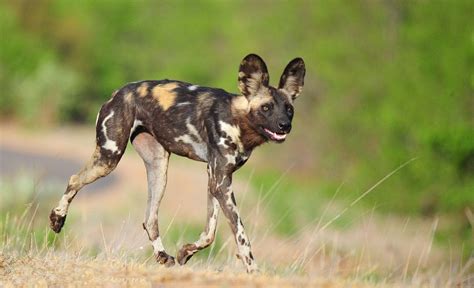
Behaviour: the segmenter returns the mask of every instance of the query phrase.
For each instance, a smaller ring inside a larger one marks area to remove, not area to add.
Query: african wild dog
[[[58,234],[64,224],[70,202],[83,186],[109,174],[116,166],[122,157],[129,138],[146,166],[148,185],[148,205],[143,226],[152,244],[155,256],[158,262],[171,267],[175,262],[174,258],[166,253],[159,234],[158,221],[158,210],[166,185],[168,161],[171,153],[208,163],[208,212],[205,230],[196,242],[184,245],[177,254],[177,262],[183,266],[196,252],[209,246],[214,241],[219,205],[228,220],[238,248],[238,256],[243,262],[249,273],[257,269],[247,236],[236,206],[235,198],[231,186],[233,172],[240,168],[248,159],[253,149],[267,141],[283,142],[290,131],[294,111],[293,102],[300,94],[304,83],[305,65],[301,58],[296,58],[289,63],[281,76],[278,89],[269,85],[269,77],[266,65],[258,55],[250,54],[241,61],[238,77],[240,94],[232,94],[220,89],[203,87],[183,82],[169,80],[133,82],[114,92],[111,99],[101,107],[96,124],[96,147],[91,159],[79,173],[71,177],[66,190],[57,207],[52,210],[50,216],[50,227]]]

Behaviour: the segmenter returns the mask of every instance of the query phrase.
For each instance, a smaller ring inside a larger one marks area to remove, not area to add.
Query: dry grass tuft
[[[62,253],[56,253],[40,256],[23,256],[15,259],[3,256],[0,260],[3,266],[0,279],[5,287],[31,286],[35,285],[40,287],[53,286],[72,286],[91,287],[96,286],[119,287],[125,286],[138,287],[154,287],[160,285],[167,287],[181,287],[185,285],[193,287],[224,287],[228,286],[277,287],[339,287],[343,286],[362,287],[370,287],[364,284],[358,284],[352,281],[322,279],[318,280],[299,277],[287,277],[271,276],[263,274],[251,275],[229,271],[218,271],[207,269],[175,267],[169,269],[120,259],[90,259],[72,256]]]

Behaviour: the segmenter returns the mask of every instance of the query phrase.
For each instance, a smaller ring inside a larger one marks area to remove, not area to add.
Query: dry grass
[[[257,275],[248,275],[227,270],[221,271],[196,267],[186,268],[178,267],[169,269],[121,259],[103,259],[97,258],[89,259],[62,253],[49,253],[42,256],[25,256],[18,258],[0,258],[0,264],[4,270],[0,279],[6,287],[12,287],[36,285],[40,287],[53,286],[76,286],[87,287],[96,286],[119,287],[125,286],[138,287],[162,286],[167,287],[182,287],[186,285],[193,287],[226,287],[230,286],[273,287],[300,287],[304,286],[325,287],[339,287],[343,286],[362,287],[370,287],[368,285],[350,280],[322,279],[310,279],[296,276],[290,277],[281,277],[274,275],[261,274]]]
[[[472,259],[463,265],[458,262],[443,263],[446,259],[440,250],[432,246],[432,233],[436,227],[436,222],[426,231],[422,222],[402,225],[397,220],[383,221],[370,215],[348,231],[333,230],[327,225],[308,226],[296,237],[282,240],[271,233],[265,233],[257,226],[251,230],[260,230],[264,238],[255,242],[255,250],[261,254],[261,273],[254,275],[245,275],[240,264],[232,255],[233,241],[229,234],[220,249],[215,249],[206,260],[191,261],[190,265],[183,267],[164,268],[155,264],[148,251],[142,251],[142,242],[129,245],[137,237],[123,225],[113,239],[102,232],[100,236],[101,247],[91,246],[89,242],[84,242],[79,235],[66,232],[57,236],[47,229],[32,231],[38,208],[30,206],[22,215],[7,217],[0,227],[0,234],[2,247],[0,251],[0,287],[34,286],[38,287],[71,286],[92,287],[96,286],[117,287],[182,287],[186,285],[193,287],[388,287],[469,287],[473,280],[469,272],[472,267]]]
[[[280,219],[270,219],[267,207],[278,184],[259,195],[249,189],[247,183],[235,183],[242,193],[239,197],[244,221],[252,242],[254,253],[262,271],[256,275],[246,275],[241,264],[235,257],[235,246],[226,223],[221,219],[218,234],[220,245],[211,245],[208,257],[193,258],[187,266],[166,269],[154,263],[146,236],[140,227],[145,200],[146,183],[141,161],[132,154],[125,157],[115,172],[122,181],[96,195],[79,195],[75,200],[64,231],[56,237],[47,227],[47,214],[53,203],[40,203],[41,207],[32,205],[20,215],[14,211],[0,211],[5,216],[0,223],[0,287],[49,286],[172,287],[192,286],[221,287],[235,286],[258,287],[473,287],[473,257],[464,264],[459,260],[463,247],[441,247],[432,242],[439,220],[410,219],[391,216],[380,217],[375,210],[363,211],[355,207],[360,197],[345,207],[333,200],[327,203],[323,213],[311,222],[302,224],[298,232],[288,238],[275,234],[275,228],[291,210],[283,212]],[[184,165],[179,162],[171,164],[170,184],[161,215],[164,240],[170,239],[170,227],[203,226],[205,211],[205,198],[200,190],[205,186],[205,171],[199,167],[199,173],[192,169],[188,160]],[[76,141],[61,141],[64,151],[46,144],[71,138],[55,134],[38,137],[26,133],[17,139],[11,130],[13,136],[2,140],[12,147],[43,149],[56,149],[57,156],[78,150],[78,160],[85,160],[91,146],[83,139],[94,139],[89,135],[78,135]],[[182,235],[177,242],[166,247],[172,255],[180,245],[197,238],[199,233],[185,233],[186,228],[178,228]],[[334,227],[334,222],[347,214],[355,215],[347,227]],[[365,196],[396,171],[396,169],[363,193],[361,197]],[[174,183],[190,182],[200,191],[193,191],[193,187],[173,187]],[[193,178],[193,181],[182,181],[181,173]],[[470,210],[465,213],[472,223],[474,218]]]
[[[32,210],[31,205],[23,215],[7,219],[1,226],[2,248],[0,252],[0,281],[1,287],[23,287],[27,286],[44,287],[56,286],[60,287],[67,286],[94,287],[98,286],[115,287],[182,287],[186,285],[193,287],[225,287],[229,286],[252,287],[339,287],[343,286],[360,287],[372,287],[362,282],[351,279],[329,279],[321,277],[303,277],[295,274],[282,276],[277,275],[273,272],[264,271],[254,275],[248,275],[236,267],[236,263],[227,258],[220,266],[213,266],[210,261],[200,261],[185,267],[164,268],[153,263],[151,259],[142,255],[135,255],[129,251],[117,249],[112,250],[112,243],[107,241],[102,234],[104,247],[94,256],[87,256],[89,247],[84,247],[78,240],[67,233],[57,236],[45,228],[44,233],[31,232],[31,228],[37,209]],[[53,239],[47,240],[51,235],[55,235]],[[39,239],[37,234],[43,234]]]

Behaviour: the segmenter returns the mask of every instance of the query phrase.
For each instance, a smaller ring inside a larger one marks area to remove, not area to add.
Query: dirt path
[[[60,186],[63,186],[65,182],[70,176],[81,168],[81,163],[73,159],[63,159],[41,153],[21,150],[16,149],[15,147],[0,145],[0,176],[6,178],[13,178],[20,174],[26,174],[31,175],[36,179],[42,182]],[[117,180],[115,174],[109,177],[103,178],[85,187],[80,194],[94,193],[99,192],[109,186],[114,184]]]
[[[89,158],[94,147],[95,132],[93,127],[64,127],[46,130],[26,130],[14,125],[6,125],[1,125],[0,150],[1,164],[0,175],[10,178],[13,174],[26,170],[44,181],[66,186],[69,177],[78,170]],[[205,163],[181,159],[177,156],[172,156],[170,163],[167,188],[163,208],[165,214],[172,215],[179,213],[180,219],[204,219],[205,215],[207,176]],[[74,201],[73,206],[79,206],[85,202],[90,205],[91,197],[98,198],[96,202],[100,205],[100,201],[115,201],[132,196],[146,199],[146,173],[141,159],[130,144],[125,154],[118,166],[109,176],[100,179],[81,190]],[[234,183],[238,187],[246,186],[239,183]],[[62,192],[58,190],[58,199]]]

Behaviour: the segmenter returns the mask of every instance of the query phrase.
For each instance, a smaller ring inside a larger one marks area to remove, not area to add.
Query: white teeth
[[[264,127],[265,132],[270,135],[273,140],[282,140],[286,138],[287,134],[278,134],[269,130],[265,128]]]

